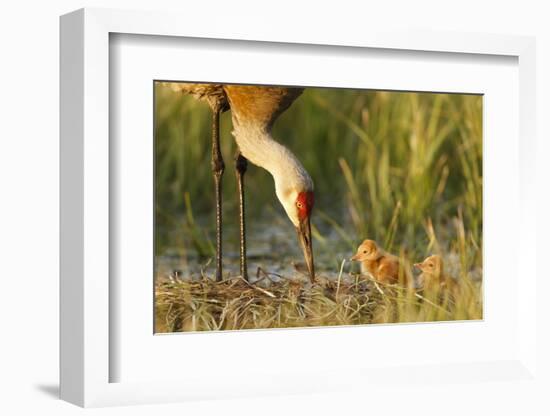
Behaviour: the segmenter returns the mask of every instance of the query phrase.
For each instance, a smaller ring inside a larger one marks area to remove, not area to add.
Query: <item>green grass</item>
[[[309,88],[275,124],[274,137],[289,147],[303,163],[315,182],[316,204],[312,220],[316,258],[331,259],[317,266],[320,272],[337,273],[342,258],[332,253],[352,253],[364,238],[374,239],[387,250],[399,255],[409,264],[420,261],[429,254],[440,254],[450,261],[452,274],[472,290],[452,307],[452,316],[444,319],[465,319],[482,316],[480,276],[482,263],[482,97],[474,95],[387,92]],[[171,253],[190,261],[206,262],[213,254],[214,223],[212,214],[214,205],[213,185],[210,167],[210,113],[207,105],[157,84],[155,145],[156,157],[156,256]],[[251,166],[246,176],[248,229],[263,226],[257,222],[268,211],[281,227],[291,227],[275,195],[271,176],[260,168]],[[226,112],[221,119],[221,146],[226,165],[223,188],[225,225],[234,226],[238,217],[235,179],[232,170],[235,149],[230,114]],[[369,312],[369,322],[443,319],[438,313],[422,311],[427,303],[404,293],[397,303],[380,296],[378,306],[386,304],[387,314]],[[236,234],[229,243],[237,244]],[[288,326],[307,325],[305,318],[302,323]]]

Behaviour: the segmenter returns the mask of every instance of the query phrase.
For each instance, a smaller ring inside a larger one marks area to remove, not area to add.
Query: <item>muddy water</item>
[[[276,217],[247,223],[247,252],[249,277],[251,281],[264,278],[268,275],[270,280],[276,281],[282,278],[303,280],[307,279],[306,269],[295,229],[289,221],[284,218]],[[199,279],[203,274],[211,277],[214,273],[214,258],[200,258],[195,251],[191,249],[182,254],[182,250],[177,247],[165,249],[163,255],[158,256],[155,260],[157,278],[162,279],[177,276],[182,279]],[[337,279],[342,261],[349,258],[352,254],[349,245],[329,228],[320,230],[324,240],[314,239],[314,255],[317,274],[330,280]],[[237,228],[233,226],[224,226],[223,233],[223,256],[224,278],[235,276],[239,276],[239,233]],[[346,261],[344,268],[344,276],[351,270],[358,271],[358,266]],[[211,241],[215,241],[215,236],[211,235]],[[193,247],[190,243],[186,247]]]

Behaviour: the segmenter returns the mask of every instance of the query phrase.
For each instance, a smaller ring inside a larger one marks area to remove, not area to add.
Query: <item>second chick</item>
[[[445,273],[443,260],[441,256],[437,255],[431,255],[425,259],[422,263],[416,263],[414,266],[422,272],[419,278],[419,282],[424,289],[433,290],[435,289],[440,290],[450,290],[454,295],[459,291],[459,286],[455,279]]]

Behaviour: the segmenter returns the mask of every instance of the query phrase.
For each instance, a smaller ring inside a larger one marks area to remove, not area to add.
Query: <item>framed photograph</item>
[[[85,9],[61,17],[61,398],[84,407],[280,394],[316,393],[356,388],[383,389],[380,381],[398,378],[404,384],[517,380],[533,379],[536,370],[535,265],[527,261],[534,242],[533,191],[529,178],[534,169],[534,39],[524,37],[471,34],[386,33],[368,30],[327,39],[314,29],[304,37],[293,30],[282,32],[268,26],[235,36],[228,23],[206,27],[171,14]]]
[[[336,88],[271,86],[155,81],[155,162],[155,235],[155,333],[309,327],[435,321],[477,320],[483,318],[482,275],[482,94],[400,92]],[[235,175],[224,177],[226,155],[230,156]],[[231,112],[231,121],[220,117],[225,109]],[[292,136],[284,142],[273,137]]]

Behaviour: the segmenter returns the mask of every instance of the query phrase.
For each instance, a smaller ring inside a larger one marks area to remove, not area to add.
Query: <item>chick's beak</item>
[[[302,248],[306,264],[308,269],[311,282],[314,283],[315,281],[315,275],[313,253],[312,247],[311,230],[310,221],[309,217],[305,217],[302,221],[301,219],[297,229],[298,237]]]
[[[422,263],[416,263],[415,262],[414,267],[416,267],[416,268],[421,270]]]

